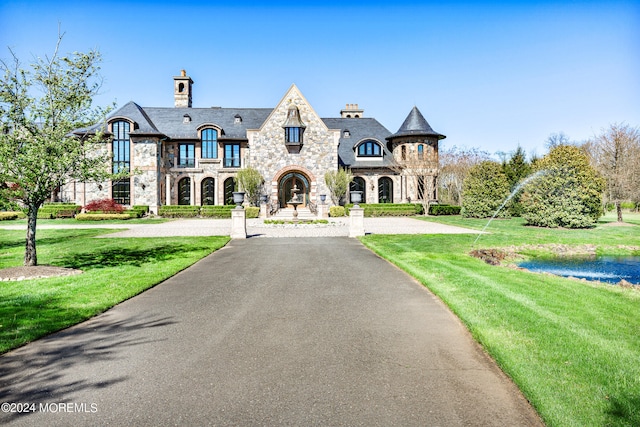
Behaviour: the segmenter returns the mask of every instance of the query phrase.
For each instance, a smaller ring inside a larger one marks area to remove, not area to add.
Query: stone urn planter
[[[237,208],[240,208],[244,201],[245,196],[245,192],[233,192],[233,201],[236,205]]]
[[[362,191],[352,191],[351,193],[350,191],[351,202],[354,203],[354,207],[358,208],[359,207],[358,205],[362,200]]]

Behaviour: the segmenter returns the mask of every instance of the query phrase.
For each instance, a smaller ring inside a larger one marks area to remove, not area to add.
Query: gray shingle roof
[[[272,108],[175,108],[153,107],[141,107],[132,102],[130,102],[109,116],[111,117],[125,117],[136,122],[136,129],[130,133],[136,135],[163,135],[172,139],[198,139],[198,127],[207,124],[215,125],[223,129],[219,139],[246,139],[246,130],[259,128],[271,112]],[[191,119],[186,123],[184,119],[186,114]],[[236,124],[237,115],[243,120]]]
[[[438,133],[433,130],[416,106],[414,106],[402,125],[399,130],[388,138],[389,139],[405,136],[434,136],[439,139],[443,139],[447,136]]]
[[[385,139],[392,133],[375,119],[371,118],[324,118],[322,119],[329,129],[341,129],[341,134],[338,152],[340,165],[355,168],[380,167],[390,164],[391,155],[386,146]],[[360,160],[356,161],[355,152],[355,147],[360,141],[371,139],[378,141],[382,145],[384,153],[383,161],[364,161]],[[345,129],[351,133],[349,138],[344,137]]]

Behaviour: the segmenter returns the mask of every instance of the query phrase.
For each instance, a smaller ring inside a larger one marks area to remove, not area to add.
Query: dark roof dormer
[[[285,145],[291,150],[296,148],[299,153],[299,150],[303,144],[303,136],[306,126],[301,119],[299,109],[295,106],[292,105],[288,110],[285,122],[282,126],[285,131]]]

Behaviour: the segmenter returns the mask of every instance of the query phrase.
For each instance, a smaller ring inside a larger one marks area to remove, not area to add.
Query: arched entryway
[[[281,208],[288,207],[292,207],[294,206],[287,203],[292,199],[293,195],[292,189],[295,187],[299,190],[297,194],[299,199],[302,203],[301,206],[307,206],[309,200],[310,186],[310,182],[307,176],[300,172],[294,171],[296,172],[290,172],[281,177],[278,183],[278,200]]]

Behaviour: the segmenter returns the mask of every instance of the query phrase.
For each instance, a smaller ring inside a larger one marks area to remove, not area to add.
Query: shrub
[[[479,164],[471,168],[463,184],[463,195],[461,213],[462,217],[481,218],[485,218],[493,216],[510,194],[509,183],[501,165],[492,161],[484,161]],[[508,217],[508,209],[502,209],[497,216],[500,217]]]
[[[260,208],[258,207],[247,207],[245,208],[246,214],[246,218],[258,218],[259,216]]]
[[[169,206],[164,206],[160,207],[158,212],[160,216],[169,218],[188,217],[197,217],[200,212],[200,206],[182,205],[171,205]]]
[[[605,181],[589,163],[587,155],[576,146],[561,145],[551,149],[550,153],[534,164],[534,169],[541,172],[539,177],[526,186],[522,196],[523,216],[526,225],[546,227],[585,228],[594,226],[597,220],[602,214],[602,192],[605,187]]]
[[[39,209],[37,217],[39,219],[71,218],[73,217],[81,211],[81,207],[75,204],[71,203],[46,203]]]
[[[76,215],[75,219],[79,221],[90,221],[113,220],[127,220],[131,218],[131,217],[128,213],[114,214],[101,213],[97,214],[96,213],[90,214],[84,213],[86,214],[80,214]]]
[[[460,214],[461,208],[460,206],[448,205],[431,205],[429,211],[430,215],[436,215],[434,216],[443,215],[456,215]]]
[[[7,220],[15,220],[19,218],[19,212],[0,212],[0,221]]]
[[[329,215],[332,217],[344,217],[345,215],[345,208],[342,206],[331,206],[329,209]]]
[[[140,215],[137,217],[141,217],[147,215],[149,212],[149,206],[147,205],[136,205],[132,206],[131,210],[138,212],[140,212]]]
[[[384,203],[378,204],[359,204],[360,207],[364,209],[364,216],[367,217],[400,216],[412,216],[421,214],[423,210],[422,204],[418,203],[415,204],[407,203],[398,204]],[[345,214],[349,215],[350,210],[353,206],[353,204],[347,204],[345,207]]]
[[[124,211],[124,207],[116,202],[112,199],[98,199],[90,202],[86,205],[84,207],[85,212],[95,212],[108,213],[119,214]]]
[[[231,210],[236,206],[232,205],[207,205],[200,208],[200,214],[202,217],[219,218],[231,218]]]

